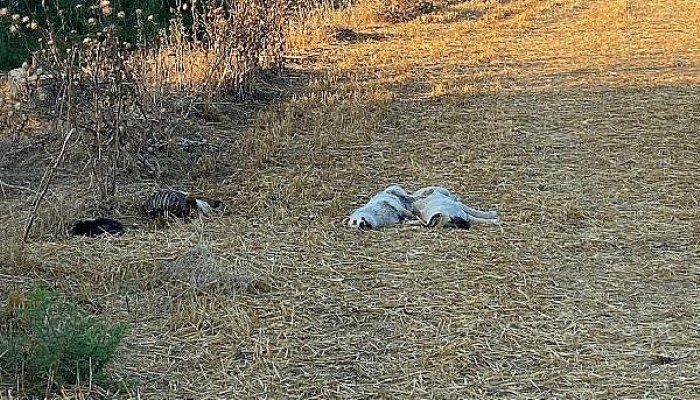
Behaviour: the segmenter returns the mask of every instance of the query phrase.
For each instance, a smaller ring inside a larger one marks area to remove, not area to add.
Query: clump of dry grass
[[[16,231],[11,233],[4,233],[1,237],[3,244],[0,248],[0,267],[7,270],[13,270],[17,271],[30,269],[37,264],[28,256],[26,246],[19,231]]]
[[[75,190],[56,187],[47,192],[43,200],[43,206],[36,210],[34,214],[33,227],[28,237],[34,240],[60,240],[67,237],[67,230],[76,218],[96,216],[99,212],[97,195],[84,190]],[[28,220],[32,215],[32,204],[35,200],[37,193],[32,191],[30,195],[22,197],[16,194],[11,197],[12,201],[6,200],[5,204],[7,211],[0,222]],[[9,246],[0,246],[0,253],[5,252],[8,259],[13,259],[17,256],[11,254],[15,249],[24,247],[19,245],[24,235],[20,232],[19,227],[10,223],[7,228],[0,234],[0,241],[5,241]]]
[[[222,293],[238,293],[268,291],[270,287],[266,281],[255,277],[246,272],[231,270],[223,259],[218,256],[210,245],[198,244],[189,248],[173,261],[165,263],[161,268],[163,281],[184,283],[198,291],[214,291]]]
[[[331,2],[322,2],[312,7],[304,7],[295,9],[289,17],[286,50],[290,53],[298,53],[326,46],[336,39],[335,35],[339,29],[362,31],[379,22],[377,11],[382,3],[376,0],[357,0],[339,7]]]
[[[247,98],[255,95],[256,84],[262,72],[270,69],[278,71],[282,64],[282,54],[285,38],[285,8],[282,0],[257,0],[253,1],[231,0],[217,0],[197,3],[189,8],[184,2],[176,8],[174,17],[161,35],[156,43],[144,41],[138,45],[140,50],[134,62],[150,92],[156,92],[166,96],[194,93],[208,98],[233,95],[239,98]],[[191,27],[184,26],[184,16],[193,21]],[[149,23],[139,19],[139,24]]]

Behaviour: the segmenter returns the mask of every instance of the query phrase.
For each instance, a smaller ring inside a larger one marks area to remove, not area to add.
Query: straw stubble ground
[[[691,1],[520,1],[458,3],[408,24],[366,26],[366,32],[379,39],[312,49],[314,74],[308,91],[261,116],[234,146],[227,179],[215,189],[230,205],[225,217],[159,231],[138,230],[118,240],[36,242],[29,245],[29,261],[6,272],[13,279],[53,279],[67,292],[83,298],[109,317],[129,321],[133,330],[113,369],[130,384],[127,392],[147,398],[614,398],[626,397],[691,398],[700,393],[698,223],[700,44],[700,12]],[[340,218],[390,182],[412,188],[434,184],[447,185],[475,206],[502,210],[502,227],[476,227],[470,232],[399,227],[364,233],[341,228]],[[245,287],[195,287],[168,273],[168,264],[196,245],[211,249],[212,265],[248,282],[266,282]]]

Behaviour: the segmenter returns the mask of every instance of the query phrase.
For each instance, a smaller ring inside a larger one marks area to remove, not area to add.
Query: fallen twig
[[[0,179],[0,188],[2,188],[3,195],[6,199],[6,196],[4,192],[4,188],[6,187],[11,189],[27,191],[31,192],[35,194],[37,193],[36,191],[28,187],[24,187],[11,184],[5,182]]]

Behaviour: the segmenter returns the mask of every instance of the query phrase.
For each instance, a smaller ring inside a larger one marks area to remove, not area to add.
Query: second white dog
[[[413,211],[416,217],[420,220],[422,224],[431,227],[447,227],[464,229],[468,229],[474,224],[500,224],[500,219],[496,211],[483,211],[472,208],[466,205],[456,196],[443,187],[435,186],[420,189],[413,193],[414,205]]]

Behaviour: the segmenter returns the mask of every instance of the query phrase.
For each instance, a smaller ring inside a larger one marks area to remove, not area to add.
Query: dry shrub
[[[284,36],[285,7],[282,0],[216,0],[208,2],[200,2],[194,7],[177,7],[175,16],[153,44],[145,40],[139,44],[140,50],[135,65],[139,70],[150,92],[163,94],[188,92],[209,97],[232,94],[239,98],[246,98],[254,95],[260,72],[269,69],[277,70],[281,67]],[[193,21],[190,27],[184,25],[185,14]],[[139,27],[147,23],[138,18]]]
[[[334,34],[341,28],[359,30],[377,22],[377,10],[381,3],[376,0],[356,0],[358,1],[336,2],[328,1],[308,2],[302,7],[290,7],[288,21],[288,33],[286,39],[286,49],[291,52],[325,45],[336,39]]]
[[[190,248],[175,260],[164,265],[162,269],[163,280],[167,282],[177,282],[184,283],[196,290],[215,291],[227,293],[254,292],[270,290],[265,280],[258,279],[247,273],[241,273],[226,268],[225,261],[216,254],[210,245],[199,244]]]
[[[64,21],[56,25],[41,26],[33,21],[33,16],[16,16],[11,9],[4,11],[5,18],[28,22],[14,27],[13,32],[21,35],[24,28],[35,37],[40,37],[41,49],[33,53],[33,61],[25,66],[28,78],[6,83],[0,103],[0,127],[16,136],[36,117],[42,120],[44,134],[35,144],[49,154],[50,165],[41,181],[34,205],[41,203],[59,166],[66,166],[96,194],[99,211],[111,215],[115,209],[118,182],[130,182],[135,177],[146,175],[159,179],[163,171],[160,160],[180,160],[191,165],[197,164],[180,156],[184,152],[177,137],[198,105],[230,95],[238,99],[253,97],[262,71],[281,68],[284,40],[284,2],[280,0],[216,0],[194,3],[178,2],[167,25],[162,27],[156,19],[137,10],[133,19],[107,1],[93,2],[84,25],[92,27],[86,33]],[[136,20],[137,43],[124,41],[120,33],[126,21]]]
[[[25,113],[20,112],[22,104],[16,100],[16,83],[7,74],[0,77],[0,132],[4,133],[14,141],[18,138],[20,134],[26,130],[30,121],[30,117]]]
[[[333,42],[353,42],[362,37],[372,38],[372,35],[364,35],[360,32],[381,22],[406,22],[435,11],[447,4],[448,0],[357,0],[344,2],[322,1],[292,2],[298,6],[290,7],[287,40],[287,49],[293,52],[327,45]]]
[[[21,233],[15,233],[13,234],[7,234],[2,238],[3,244],[0,248],[0,266],[9,270],[16,270],[18,271],[30,269],[36,265],[27,252],[26,245],[21,239]]]

